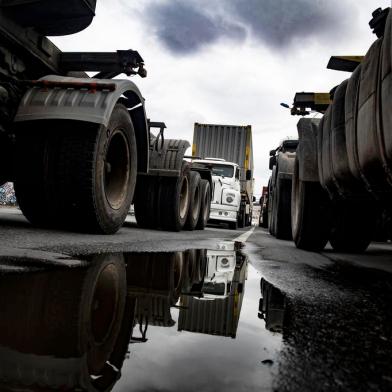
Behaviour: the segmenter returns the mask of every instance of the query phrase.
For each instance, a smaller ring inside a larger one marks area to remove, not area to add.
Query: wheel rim
[[[182,179],[181,185],[180,196],[180,203],[179,201],[180,209],[180,217],[181,219],[185,219],[187,212],[188,203],[189,195],[189,191],[188,180],[186,176],[185,175]]]
[[[112,330],[113,324],[116,318],[118,295],[119,297],[118,288],[117,269],[113,264],[109,264],[100,273],[96,283],[90,312],[91,316],[91,330],[93,339],[95,344],[100,344],[106,341]]]
[[[116,130],[112,135],[109,141],[106,154],[104,172],[104,187],[107,201],[113,209],[119,209],[127,198],[130,180],[130,153],[128,141],[122,130]]]

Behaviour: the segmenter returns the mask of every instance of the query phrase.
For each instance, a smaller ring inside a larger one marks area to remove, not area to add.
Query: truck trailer
[[[218,178],[218,172],[215,173],[214,188],[212,201],[210,218],[216,221],[229,221],[232,228],[250,226],[252,221],[252,212],[254,199],[253,192],[253,164],[252,133],[250,125],[245,126],[225,125],[203,124],[195,123],[194,130],[192,152],[192,157],[198,160],[213,161],[213,165],[232,166],[232,171],[230,176],[223,176],[232,179],[229,182]],[[239,182],[239,196],[236,217],[232,218],[227,211],[233,203],[237,203],[236,188],[236,181]],[[228,199],[227,194],[228,192],[234,195]],[[225,212],[229,214],[226,217]]]
[[[324,114],[321,119],[302,118],[298,123],[299,144],[297,150],[294,168],[291,206],[292,234],[297,247],[309,250],[321,251],[329,240],[334,250],[346,252],[360,252],[365,250],[374,236],[376,223],[381,215],[391,216],[392,176],[392,145],[391,132],[392,120],[390,106],[392,98],[391,90],[392,80],[392,13],[390,8],[376,10],[369,24],[377,38],[365,56],[332,57],[327,68],[352,72],[350,77],[332,90],[329,95],[330,101],[324,104],[317,99],[321,94],[309,93],[296,93],[291,114],[306,115],[312,110]]]
[[[122,226],[133,200],[138,214],[138,221],[141,226],[158,227],[170,230],[180,230],[188,221],[188,228],[194,228],[199,219],[199,208],[192,206],[191,201],[196,200],[201,176],[182,160],[189,142],[184,140],[164,139],[162,128],[156,136],[149,131],[155,125],[147,120],[145,101],[138,87],[130,80],[112,79],[120,74],[146,76],[143,58],[135,50],[119,50],[111,53],[79,52],[62,52],[46,37],[73,34],[83,30],[93,21],[97,0],[70,0],[65,8],[62,0],[5,0],[0,3],[0,185],[13,181],[19,207],[27,219],[36,226],[55,227],[106,234],[114,233]],[[90,78],[87,72],[96,73]]]

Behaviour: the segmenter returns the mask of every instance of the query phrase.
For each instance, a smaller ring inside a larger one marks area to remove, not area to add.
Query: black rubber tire
[[[275,192],[275,202],[273,208],[273,212],[275,215],[275,235],[277,239],[292,240],[291,217],[291,192],[292,184],[290,179],[282,179],[278,177]]]
[[[326,192],[318,182],[301,181],[299,178],[298,167],[298,155],[296,159],[292,181],[291,215],[292,219],[292,233],[294,242],[298,248],[313,251],[320,251],[324,248],[328,241],[330,233],[330,201]]]
[[[245,226],[245,209],[240,207],[240,208],[237,219],[237,227],[240,228],[244,228]]]
[[[1,282],[1,294],[0,303],[3,314],[7,319],[7,323],[0,327],[2,343],[6,343],[8,347],[19,352],[35,354],[38,360],[40,356],[50,356],[56,358],[84,358],[89,374],[97,374],[104,369],[113,350],[117,339],[124,314],[126,291],[126,274],[123,256],[116,254],[95,256],[87,268],[74,268],[69,270],[45,272],[13,277],[9,276]],[[55,370],[60,375],[67,374],[72,379],[69,368],[65,369],[59,368]],[[45,377],[37,380],[38,385],[44,384],[49,381]],[[53,373],[49,379],[55,379],[57,373]],[[35,376],[40,377],[40,371]]]
[[[161,185],[160,178],[144,176],[139,178],[137,182],[134,200],[134,209],[136,221],[139,227],[149,229],[155,229],[159,226],[158,218],[159,196],[158,192]]]
[[[264,228],[268,228],[268,209],[267,207],[263,209],[262,210],[262,221],[260,225],[259,226]]]
[[[181,175],[177,178],[162,178],[160,183],[159,192],[159,208],[157,209],[158,221],[159,226],[163,229],[171,231],[179,231],[183,229],[188,216],[189,206],[189,201],[191,193],[189,178],[189,166],[185,161],[182,166],[182,170]]]
[[[229,229],[233,230],[237,230],[238,226],[238,222],[236,221],[234,222],[230,222],[228,223],[229,227]]]
[[[363,204],[351,201],[349,202],[341,202],[334,204],[332,211],[332,224],[330,238],[330,244],[335,251],[341,252],[360,253],[365,251],[371,242],[375,227],[376,220],[374,210],[368,207],[364,208]]]
[[[37,122],[33,124],[32,129],[26,129],[26,127],[21,127],[17,130],[16,137],[16,159],[14,189],[19,208],[30,223],[36,226],[48,226],[53,222],[54,212],[53,203],[56,199],[54,195],[54,177],[53,172],[55,164],[53,157],[58,152],[53,149],[48,147],[54,144],[52,139],[57,136],[46,131],[44,122]]]
[[[245,214],[245,227],[247,227],[251,226],[251,218],[250,214]]]
[[[190,230],[195,230],[199,217],[201,208],[201,191],[200,186],[201,178],[199,173],[194,171],[190,171],[188,176],[190,185],[189,187],[190,193],[188,215],[183,229]]]
[[[93,126],[87,127],[82,123],[77,123],[74,128],[65,130],[60,146],[57,175],[58,182],[56,192],[60,202],[59,212],[64,223],[71,228],[96,233],[113,234],[121,227],[126,217],[133,199],[136,181],[137,169],[137,150],[135,132],[130,116],[125,106],[121,104],[116,104],[111,115],[108,127],[100,126]],[[116,187],[117,175],[121,186]],[[109,180],[105,178],[110,173]],[[130,161],[124,164],[123,160]]]
[[[209,181],[202,178],[200,182],[201,204],[199,218],[195,228],[198,230],[204,230],[207,224],[209,218],[211,205],[211,189]]]

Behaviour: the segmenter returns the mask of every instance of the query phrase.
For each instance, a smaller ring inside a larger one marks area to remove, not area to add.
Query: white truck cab
[[[217,250],[207,250],[207,267],[203,285],[203,299],[209,299],[224,298],[229,296],[231,291],[231,285],[234,278],[234,274],[236,265],[236,254],[233,243],[228,243]]]
[[[213,193],[211,201],[211,207],[209,220],[217,222],[228,222],[230,229],[236,229],[241,200],[240,177],[240,168],[236,163],[230,162],[223,159],[213,158],[208,158],[201,160],[193,160],[193,162],[204,165],[210,168],[211,170],[213,185]]]

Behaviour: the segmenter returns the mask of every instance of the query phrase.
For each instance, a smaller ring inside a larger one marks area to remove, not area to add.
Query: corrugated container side
[[[246,170],[251,169],[253,174],[253,157],[252,134],[250,125],[244,126],[209,124],[203,124],[195,123],[194,128],[192,155],[205,159],[207,157],[224,159],[228,161],[237,163],[241,169],[241,185],[242,191],[246,191],[248,194],[252,194],[251,185],[246,180]]]

